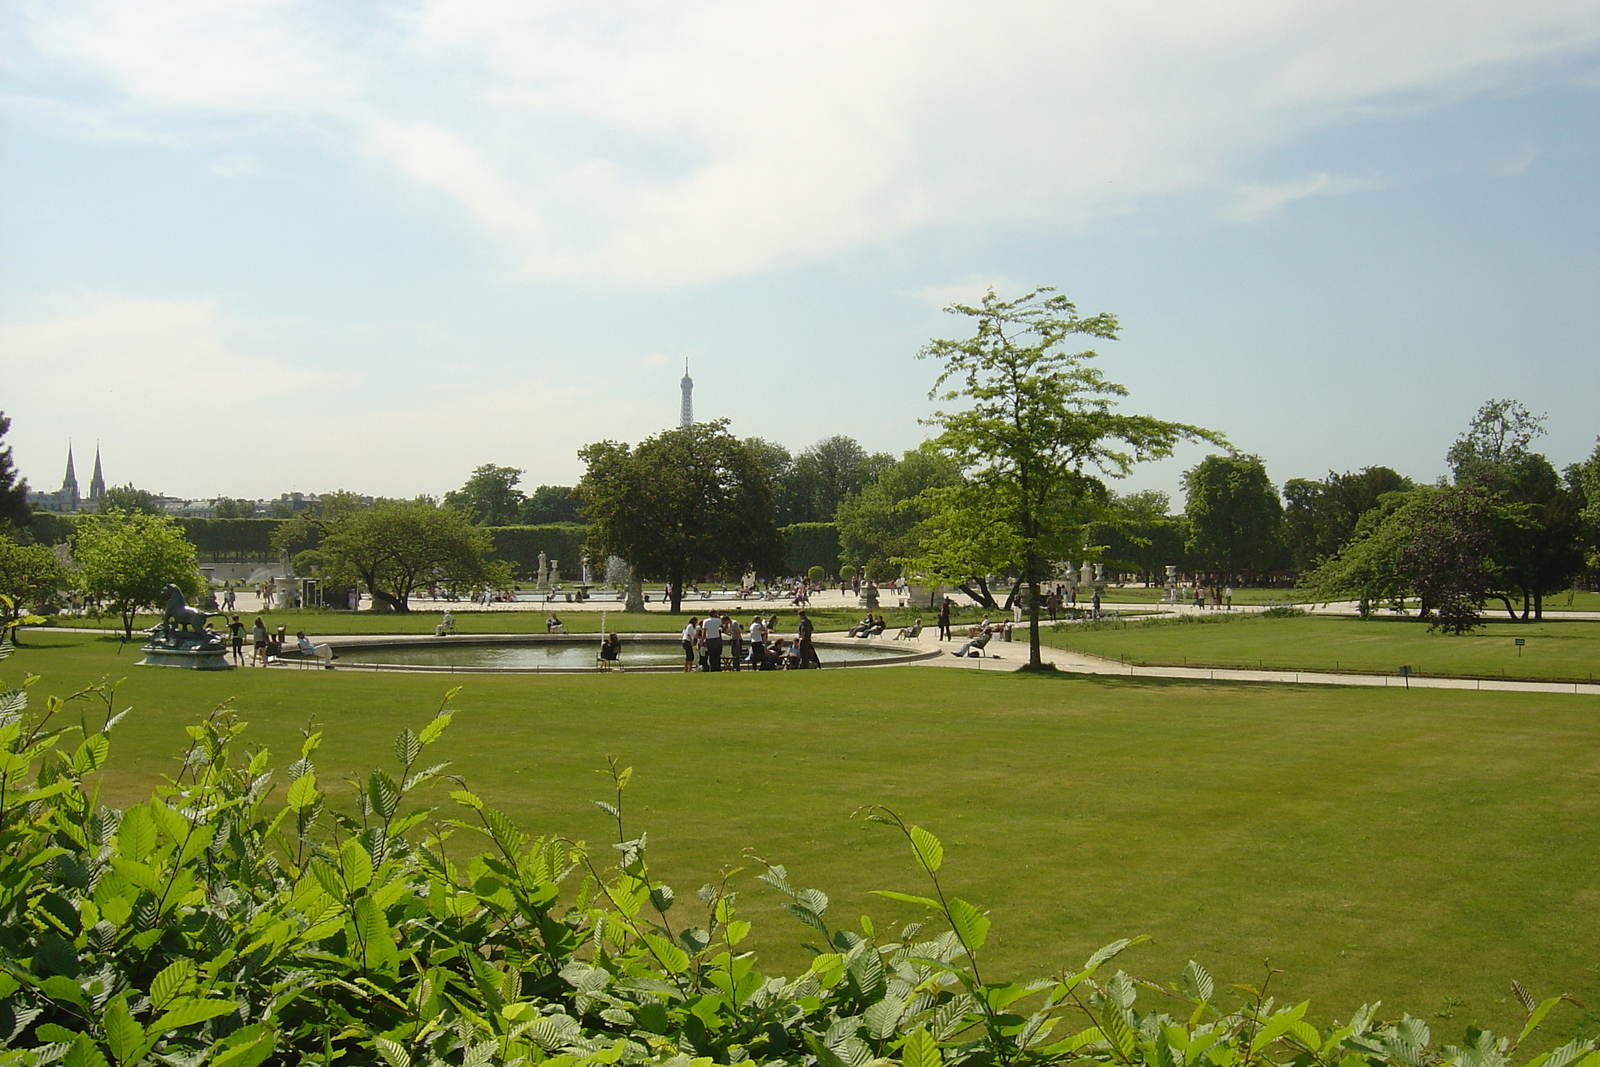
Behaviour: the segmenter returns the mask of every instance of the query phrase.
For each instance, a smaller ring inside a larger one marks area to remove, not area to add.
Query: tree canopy
[[[193,545],[185,539],[179,526],[169,516],[107,509],[80,522],[72,551],[85,595],[121,615],[125,637],[131,638],[135,616],[163,604],[162,591],[167,584],[174,584],[192,600],[202,588]]]
[[[902,459],[881,471],[872,482],[839,503],[836,513],[841,559],[865,566],[868,575],[875,579],[898,576],[902,561],[917,553],[918,528],[931,514],[919,498],[926,489],[957,486],[962,480],[953,460],[938,453],[920,449],[906,452]]]
[[[950,459],[966,480],[959,486],[928,489],[921,498],[932,508],[932,536],[923,556],[945,573],[956,567],[976,575],[1007,569],[1027,588],[1030,619],[1030,666],[1040,666],[1038,622],[1039,585],[1049,577],[1056,561],[1083,550],[1087,525],[1100,516],[1109,497],[1103,478],[1125,476],[1137,462],[1167,457],[1179,440],[1201,440],[1225,445],[1219,435],[1199,427],[1115,411],[1116,400],[1128,392],[1091,365],[1094,351],[1069,352],[1062,347],[1078,336],[1114,340],[1119,326],[1111,314],[1080,317],[1071,301],[1041,287],[1009,302],[989,291],[979,306],[953,305],[945,311],[974,320],[975,334],[963,339],[934,339],[918,355],[943,364],[929,399],[964,402],[959,410],[938,412],[928,421],[942,429],[929,446]],[[972,552],[962,559],[964,543]]]
[[[0,601],[0,617],[12,622],[32,608],[53,602],[59,593],[73,585],[73,576],[62,564],[52,547],[41,544],[20,544],[0,535],[0,593],[5,599]],[[0,634],[5,628],[0,624]]]
[[[27,501],[28,486],[25,479],[19,478],[13,460],[13,449],[6,444],[0,451],[0,529],[10,526],[20,529],[27,527],[31,514]],[[11,420],[0,411],[0,438],[4,437],[11,425]]]
[[[525,496],[516,486],[524,472],[520,469],[484,463],[475,469],[461,488],[445,494],[444,505],[460,510],[474,525],[493,526],[515,525],[521,522]]]
[[[98,510],[102,512],[115,511],[153,515],[160,515],[164,513],[154,493],[128,485],[107,487],[98,505]]]
[[[774,517],[771,482],[758,454],[727,432],[726,419],[663,431],[633,447],[608,440],[587,446],[578,453],[588,468],[577,488],[590,523],[588,552],[595,559],[614,554],[628,562],[635,573],[666,578],[673,612],[679,610],[684,582],[716,573],[741,574],[748,570],[771,575],[782,567],[783,546]]]
[[[409,501],[380,500],[372,505],[315,517],[306,511],[279,529],[274,541],[280,544],[303,542],[312,529],[321,535],[316,547],[295,556],[296,567],[309,567],[318,578],[332,586],[352,587],[363,583],[375,601],[396,612],[408,612],[411,593],[435,585],[456,591],[469,592],[510,587],[512,577],[509,564],[488,560],[493,547],[487,528],[470,524],[463,513],[425,498]]]
[[[1409,491],[1415,487],[1410,479],[1385,466],[1371,466],[1357,472],[1329,473],[1324,480],[1291,479],[1284,484],[1284,533],[1290,564],[1299,571],[1309,571],[1321,561],[1334,555],[1352,536],[1361,517],[1376,507],[1384,493]]]
[[[1281,532],[1283,513],[1281,501],[1260,457],[1252,455],[1209,456],[1184,474],[1188,528],[1187,550],[1191,566],[1220,575],[1223,581],[1246,571],[1260,572],[1273,569],[1282,563]]]

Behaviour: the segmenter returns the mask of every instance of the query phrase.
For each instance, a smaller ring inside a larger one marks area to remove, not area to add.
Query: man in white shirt
[[[706,617],[704,625],[706,670],[710,672],[720,672],[721,668],[722,636],[722,620],[717,615],[713,614]]]
[[[761,616],[757,615],[753,619],[749,627],[750,651],[750,659],[753,669],[761,670],[764,665],[766,646],[768,635],[766,624]]]

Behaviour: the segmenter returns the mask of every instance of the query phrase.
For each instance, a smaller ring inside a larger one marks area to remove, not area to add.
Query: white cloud
[[[216,160],[209,168],[210,173],[219,177],[239,179],[257,177],[261,172],[261,163],[255,156],[247,154],[232,154]]]
[[[180,496],[273,496],[286,490],[317,491],[343,487],[399,497],[457,487],[476,465],[492,460],[527,468],[529,484],[569,484],[582,472],[572,443],[603,435],[640,436],[656,428],[667,402],[644,405],[599,381],[594,387],[550,378],[550,366],[533,366],[513,375],[441,357],[421,366],[393,364],[382,378],[327,368],[314,353],[299,362],[266,354],[262,325],[239,317],[211,301],[151,299],[116,293],[82,292],[45,298],[0,320],[0,408],[14,421],[5,443],[15,446],[18,467],[35,487],[56,487],[69,439],[77,446],[80,480],[86,486],[94,441],[104,444],[107,479]]]
[[[915,301],[940,310],[955,303],[975,304],[981,301],[986,292],[991,289],[1006,299],[1015,299],[1027,291],[1024,286],[1006,277],[978,275],[970,275],[947,283],[926,286],[906,291],[905,295]]]
[[[1320,172],[1284,183],[1273,185],[1248,184],[1241,187],[1229,212],[1231,218],[1241,221],[1251,221],[1275,212],[1291,202],[1311,197],[1337,196],[1376,188],[1378,183],[1368,179],[1332,175]]]
[[[1588,0],[1342,0],[1089,3],[1029,0],[977,5],[949,0],[753,5],[741,0],[614,0],[585,5],[507,4],[499,0],[418,0],[404,7],[338,8],[303,0],[36,0],[23,6],[10,58],[38,112],[41,99],[96,114],[77,128],[169,131],[187,124],[213,138],[219,125],[301,132],[334,150],[366,154],[435,194],[509,247],[527,275],[671,286],[761,271],[930,227],[1071,223],[1169,192],[1238,186],[1238,159],[1295,131],[1406,103],[1473,93],[1587,57],[1600,43],[1600,8]],[[1343,178],[1313,189],[1247,189],[1240,211],[1271,210],[1297,195],[1329,195]]]

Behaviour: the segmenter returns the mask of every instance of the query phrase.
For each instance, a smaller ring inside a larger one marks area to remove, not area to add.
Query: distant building
[[[53,492],[29,491],[27,499],[28,506],[35,510],[60,514],[71,514],[80,511],[92,511],[97,509],[106,489],[99,449],[96,449],[94,468],[87,499],[82,496],[76,474],[73,452],[69,443],[65,474],[60,490]]]
[[[693,381],[688,372],[688,362],[686,358],[685,363],[685,374],[680,383],[681,393],[680,426],[685,427],[692,425],[694,421],[692,397]]]

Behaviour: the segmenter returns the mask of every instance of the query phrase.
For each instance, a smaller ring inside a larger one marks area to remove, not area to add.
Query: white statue
[[[536,575],[537,580],[536,587],[542,589],[548,587],[547,574],[547,558],[544,552],[540,551],[538,555],[538,567]]]

